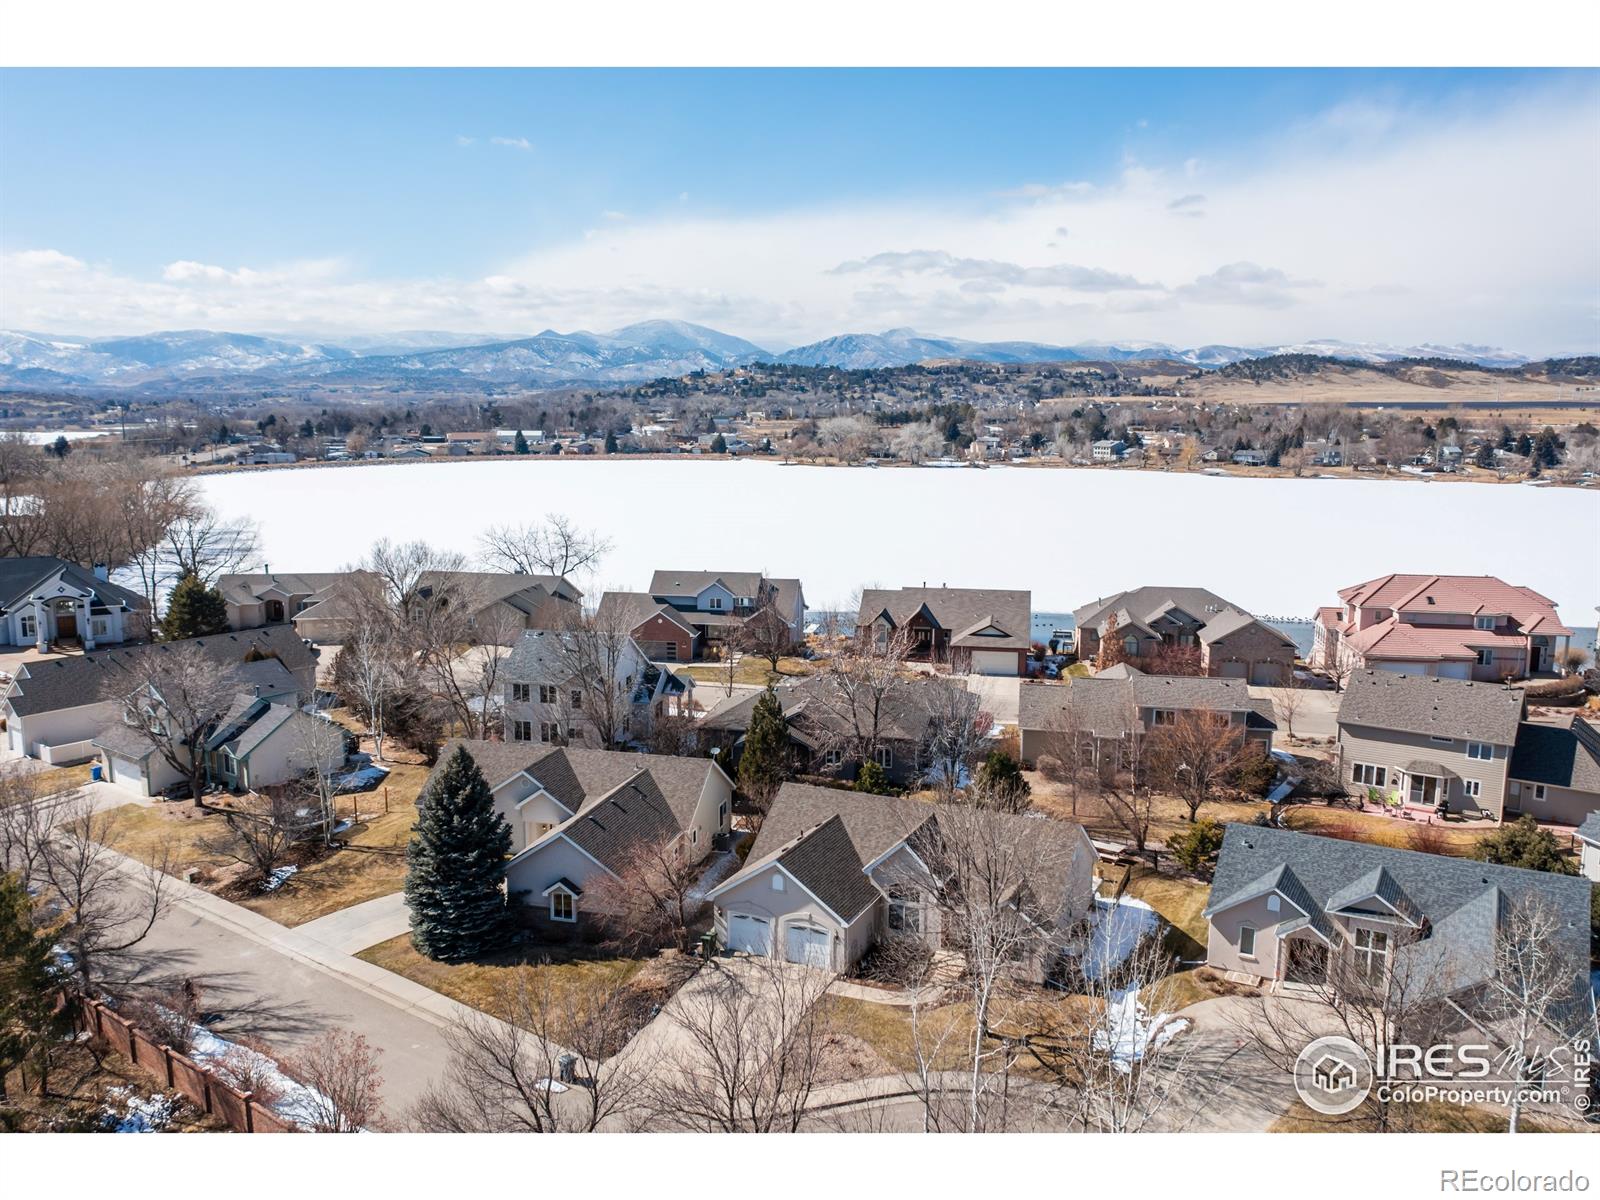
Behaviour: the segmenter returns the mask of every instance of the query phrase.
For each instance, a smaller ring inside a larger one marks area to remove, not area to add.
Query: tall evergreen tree
[[[529,445],[522,430],[520,428],[516,430],[514,442],[514,453],[521,455],[525,455],[529,453]]]
[[[496,811],[484,776],[465,747],[458,747],[418,799],[418,817],[408,849],[404,894],[410,913],[413,946],[427,957],[444,961],[463,960],[491,949],[505,936],[507,921],[506,899],[503,890],[505,864],[511,852],[511,829]]]
[[[721,433],[717,433],[713,439],[710,448],[711,453],[726,453],[727,447],[725,439]]]
[[[43,935],[36,923],[35,902],[15,872],[0,874],[0,1102],[6,1098],[5,1081],[7,1074],[28,1062],[47,1041],[66,1032],[66,1011],[55,1012],[60,980],[52,952],[53,938]]]
[[[787,723],[774,689],[769,686],[757,699],[746,734],[743,752],[738,766],[737,779],[741,791],[758,805],[765,807],[787,775],[788,751]]]
[[[608,430],[605,437],[604,446],[604,452],[609,455],[618,453],[619,449],[619,444],[614,431]]]
[[[217,589],[207,587],[194,573],[187,573],[176,585],[169,599],[167,612],[161,624],[161,637],[167,641],[212,635],[227,631],[228,617],[225,601]]]

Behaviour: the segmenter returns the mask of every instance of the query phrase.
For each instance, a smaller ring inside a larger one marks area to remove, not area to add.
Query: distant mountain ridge
[[[143,336],[102,338],[0,330],[0,385],[64,390],[76,387],[265,386],[297,382],[502,385],[624,384],[761,362],[854,369],[888,368],[939,360],[961,360],[1001,364],[1169,360],[1205,369],[1277,354],[1315,354],[1377,364],[1413,357],[1455,359],[1489,367],[1514,367],[1530,361],[1529,357],[1487,346],[1397,346],[1324,340],[1277,346],[1208,345],[1184,349],[1161,343],[1080,343],[1068,346],[1022,341],[983,341],[923,335],[909,329],[844,334],[779,352],[702,325],[653,319],[605,333],[544,331],[529,337],[480,336],[428,331],[302,341],[283,337],[202,330],[162,331]]]

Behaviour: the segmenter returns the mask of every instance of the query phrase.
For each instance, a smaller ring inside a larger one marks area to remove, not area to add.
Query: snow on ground
[[[1228,557],[1209,538],[1115,539],[1097,548],[1096,569],[1106,588],[1143,580],[1175,579],[1211,588],[1255,612],[1309,614],[1349,583],[1399,570],[1494,574],[1535,589],[1575,612],[1600,595],[1600,555],[1550,555],[1539,538],[1500,538],[1485,552],[1482,530],[1593,528],[1600,519],[1600,491],[1415,481],[1221,478],[1185,473],[1008,468],[938,471],[823,468],[749,460],[564,461],[559,458],[286,469],[201,476],[198,482],[222,513],[259,522],[262,560],[288,571],[336,571],[361,557],[376,538],[419,539],[469,553],[485,527],[503,519],[505,496],[535,497],[523,515],[562,512],[615,542],[597,579],[583,583],[586,594],[614,587],[643,588],[657,568],[726,566],[800,577],[812,608],[841,608],[866,583],[1030,588],[1035,609],[1068,611],[1087,597],[1082,565],[1071,556],[1038,556],[1039,532],[1056,527],[1063,513],[1114,511],[1131,521],[1158,524],[1172,511],[1182,511],[1193,528],[1231,529],[1245,510],[1265,542],[1278,545],[1339,544],[1339,555],[1301,555],[1291,572],[1272,556]],[[867,511],[917,511],[889,540],[843,536]],[[663,495],[710,497],[688,524]],[[770,503],[753,502],[764,495],[793,517],[788,535],[774,538]],[[330,514],[359,515],[359,521],[329,520]]]
[[[134,1087],[120,1085],[107,1090],[101,1116],[101,1125],[106,1131],[118,1133],[150,1133],[163,1131],[171,1121],[175,1103],[169,1098],[160,1094],[147,1094]]]
[[[1138,998],[1138,986],[1133,986],[1125,990],[1113,992],[1108,1002],[1107,1027],[1094,1034],[1095,1049],[1109,1050],[1114,1063],[1124,1073],[1153,1049],[1157,1050],[1189,1027],[1188,1020],[1161,1013],[1152,1017]]]
[[[297,865],[292,864],[277,868],[270,874],[263,884],[263,890],[269,892],[275,891],[291,878],[299,869]]]
[[[1091,934],[1081,961],[1082,974],[1088,979],[1095,980],[1119,966],[1131,955],[1143,937],[1156,932],[1160,924],[1160,918],[1148,904],[1134,897],[1124,896],[1117,900],[1096,896]]]
[[[215,1065],[231,1053],[253,1061],[260,1069],[257,1076],[270,1081],[279,1097],[271,1107],[278,1115],[299,1125],[309,1127],[312,1123],[321,1098],[318,1093],[284,1074],[276,1062],[269,1057],[232,1042],[197,1024],[193,1029],[189,1057],[201,1065]]]

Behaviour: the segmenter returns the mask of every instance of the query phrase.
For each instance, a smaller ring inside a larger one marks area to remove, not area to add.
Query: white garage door
[[[1240,662],[1223,662],[1219,666],[1220,676],[1226,678],[1245,678],[1248,670],[1247,664]]]
[[[982,675],[997,675],[1014,676],[1018,674],[1017,657],[1015,652],[987,650],[974,650],[971,654],[971,673]]]
[[[771,924],[768,919],[742,914],[730,914],[728,923],[729,935],[729,947],[731,951],[763,956],[769,955],[771,950]]]
[[[831,967],[831,936],[827,930],[808,926],[792,925],[787,928],[786,958],[790,962],[825,968]]]
[[[1282,681],[1282,673],[1278,664],[1270,662],[1255,663],[1251,670],[1250,683],[1259,686],[1278,686]]]
[[[141,792],[145,789],[139,764],[131,760],[113,756],[110,761],[111,770],[114,782],[125,788]]]

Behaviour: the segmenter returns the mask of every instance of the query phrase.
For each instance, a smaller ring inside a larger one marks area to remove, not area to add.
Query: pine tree
[[[615,433],[612,431],[607,431],[604,444],[604,452],[609,455],[618,453],[619,447]]]
[[[854,785],[854,790],[865,793],[881,795],[889,794],[891,787],[885,770],[876,760],[867,760],[860,765]]]
[[[214,635],[225,631],[229,627],[225,601],[217,589],[207,587],[194,573],[188,573],[177,583],[169,599],[167,612],[161,624],[161,637],[167,641]]]
[[[741,791],[760,806],[765,807],[787,775],[788,741],[787,723],[775,691],[769,686],[757,699],[746,734],[743,752],[739,762],[737,780]]]
[[[516,430],[513,449],[515,454],[521,455],[525,455],[529,453],[529,445],[522,430],[520,428]]]
[[[27,1063],[46,1042],[66,1032],[66,1010],[55,1012],[59,980],[52,951],[53,938],[42,935],[35,920],[35,903],[15,872],[0,874],[0,1100],[4,1100],[6,1074]]]
[[[508,917],[503,889],[505,865],[511,851],[511,830],[495,809],[485,778],[465,747],[458,747],[418,800],[418,817],[408,849],[404,894],[410,913],[413,946],[427,957],[444,961],[461,961],[491,949],[504,937]]]
[[[1480,840],[1473,849],[1472,856],[1480,861],[1566,875],[1576,874],[1575,869],[1566,858],[1558,841],[1550,831],[1540,828],[1532,814],[1523,814],[1517,821],[1503,825],[1493,833]]]
[[[726,452],[727,448],[725,439],[721,433],[717,433],[711,443],[710,449],[712,453],[722,454]]]

